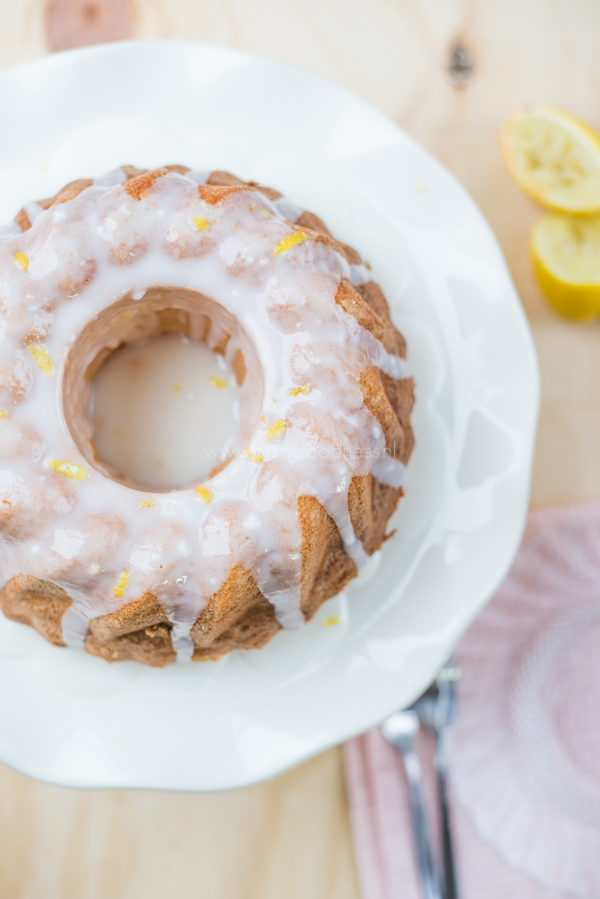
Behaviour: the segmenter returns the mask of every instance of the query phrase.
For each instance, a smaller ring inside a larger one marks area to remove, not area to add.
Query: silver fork
[[[435,876],[432,856],[430,835],[424,805],[421,766],[414,748],[414,739],[419,730],[419,718],[414,708],[392,714],[381,724],[381,732],[386,741],[400,753],[405,769],[409,791],[409,798],[418,871],[423,899],[441,899]]]
[[[452,659],[440,671],[435,681],[413,706],[420,720],[433,734],[436,742],[435,757],[440,815],[442,859],[439,881],[442,887],[443,899],[459,899],[448,796],[448,768],[446,744],[446,728],[454,720],[456,704],[455,685],[461,675],[460,670]]]

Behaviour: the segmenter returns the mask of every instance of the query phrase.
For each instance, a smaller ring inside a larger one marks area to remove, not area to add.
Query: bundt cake
[[[296,628],[310,618],[324,601],[338,593],[385,539],[387,522],[402,494],[403,473],[413,446],[410,416],[414,396],[403,339],[392,323],[384,295],[355,250],[335,240],[318,216],[292,206],[276,191],[222,172],[202,173],[177,165],[150,171],[124,167],[98,179],[73,181],[51,199],[27,204],[0,236],[0,433],[1,609],[6,617],[30,625],[56,646],[79,646],[108,661],[133,660],[156,667],[179,661],[214,659],[234,649],[260,647],[281,628]],[[109,355],[122,345],[166,333],[180,333],[206,344],[233,367],[243,414],[233,458],[205,481],[159,492],[128,481],[97,457],[89,415],[91,381]]]

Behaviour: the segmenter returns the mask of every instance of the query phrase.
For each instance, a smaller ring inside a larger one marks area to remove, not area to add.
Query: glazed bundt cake
[[[0,399],[1,609],[6,617],[30,625],[56,646],[84,646],[87,652],[112,662],[130,659],[156,667],[187,660],[214,659],[234,649],[261,647],[281,628],[296,628],[310,618],[324,601],[340,592],[385,539],[387,523],[402,494],[403,474],[414,443],[410,423],[413,393],[402,335],[394,327],[384,295],[355,250],[335,240],[318,216],[292,206],[276,191],[222,172],[203,173],[169,165],[151,172],[125,167],[98,179],[72,182],[51,199],[28,204],[0,237]],[[185,334],[224,356],[236,374],[242,417],[233,458],[204,481],[160,492],[126,480],[99,458],[93,443],[89,412],[92,380],[106,359],[121,345],[167,333]]]

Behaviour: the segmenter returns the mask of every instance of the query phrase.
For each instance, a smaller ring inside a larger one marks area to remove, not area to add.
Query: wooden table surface
[[[545,304],[533,280],[528,257],[528,231],[540,211],[518,191],[505,172],[496,140],[500,123],[513,107],[529,100],[561,105],[600,129],[600,4],[592,0],[304,0],[294,3],[265,0],[0,0],[0,69],[67,46],[120,37],[197,39],[237,47],[316,71],[356,91],[398,122],[449,168],[472,194],[499,238],[533,330],[542,372],[543,398],[532,491],[534,506],[600,498],[600,336],[598,324],[578,325],[559,320]],[[0,767],[0,895],[11,899],[151,899],[174,895],[237,899],[358,899],[359,891],[354,866],[339,750],[332,750],[273,781],[244,790],[215,795],[185,795],[145,792],[88,792],[50,787]]]

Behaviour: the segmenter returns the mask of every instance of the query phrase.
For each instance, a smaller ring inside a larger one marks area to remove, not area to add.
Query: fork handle
[[[441,729],[437,736],[436,747],[436,764],[441,825],[443,868],[443,899],[459,899],[459,892],[457,882],[454,850],[449,809],[446,747],[445,730]]]
[[[409,801],[413,827],[413,832],[419,877],[423,899],[441,899],[435,877],[432,857],[430,836],[424,808],[422,779],[420,762],[413,748],[404,748],[401,753],[408,783]]]

